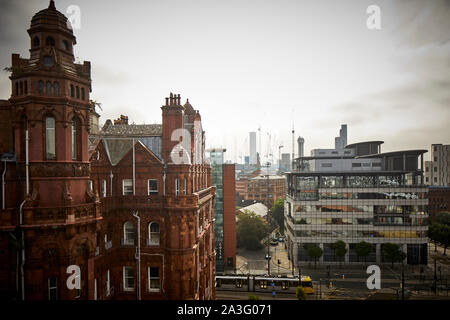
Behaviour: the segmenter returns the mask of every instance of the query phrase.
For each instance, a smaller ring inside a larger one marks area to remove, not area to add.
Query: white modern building
[[[383,243],[397,243],[407,256],[404,262],[410,264],[423,264],[427,262],[427,220],[428,190],[423,181],[423,155],[427,150],[413,150],[381,153],[381,141],[371,141],[347,145],[341,149],[328,150],[320,149],[314,150],[311,157],[296,158],[296,168],[304,168],[309,166],[309,170],[298,170],[286,174],[288,187],[285,205],[285,222],[288,251],[289,256],[297,267],[312,260],[307,254],[307,245],[316,245],[323,249],[323,255],[318,262],[326,264],[338,263],[339,259],[332,248],[334,242],[341,240],[346,243],[347,253],[342,260],[346,263],[357,263],[363,260],[357,256],[355,249],[356,244],[363,241],[373,244],[373,252],[366,258],[367,262],[381,263],[385,261],[383,251]]]

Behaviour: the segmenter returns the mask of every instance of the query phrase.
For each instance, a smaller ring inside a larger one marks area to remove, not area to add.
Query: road
[[[329,275],[325,265],[314,267],[314,263],[301,266],[301,274],[311,276],[316,291],[326,291],[326,298],[333,299],[360,299],[369,297],[375,291],[367,289],[367,279],[370,275],[366,273],[366,266],[344,266],[338,266],[336,265],[330,266]],[[441,285],[447,285],[450,273],[449,270],[448,257],[443,255],[443,249],[438,247],[438,252],[434,254],[434,246],[432,246],[430,252],[429,265],[421,268],[418,266],[407,266],[405,273],[405,287],[415,291],[418,287],[421,290],[428,290],[430,295],[430,289],[433,284],[434,274],[434,257],[437,257],[437,267],[441,266],[441,272],[437,272],[438,280],[442,278]],[[255,275],[267,274],[267,262],[264,258],[267,253],[267,247],[257,251],[252,251],[238,250],[237,261],[238,266],[237,273],[246,275],[250,274]],[[296,268],[293,273],[291,264],[287,257],[287,252],[284,247],[284,243],[281,243],[276,246],[271,246],[270,250],[272,258],[271,263],[271,276],[298,276],[298,271]],[[400,291],[401,283],[401,267],[396,265],[394,269],[389,265],[381,265],[381,289],[396,293]],[[331,287],[329,287],[331,281]]]

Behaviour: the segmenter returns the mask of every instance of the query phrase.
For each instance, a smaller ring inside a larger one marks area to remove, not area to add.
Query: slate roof
[[[128,137],[132,136],[137,137],[158,136],[162,136],[162,124],[117,124],[115,125],[111,125],[103,129],[104,130],[100,133],[105,136],[115,136]]]
[[[244,212],[244,210],[252,211],[253,212],[257,215],[261,217],[265,217],[267,215],[268,209],[264,204],[260,203],[255,203],[253,204],[239,209],[240,212]]]

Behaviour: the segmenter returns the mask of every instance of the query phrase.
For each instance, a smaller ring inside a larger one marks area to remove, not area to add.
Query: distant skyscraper
[[[335,149],[340,150],[344,149],[347,144],[347,126],[348,125],[344,124],[340,126],[342,127],[341,128],[339,133],[339,137],[336,137],[335,140]]]
[[[305,142],[304,138],[299,136],[297,140],[298,144],[298,157],[304,157],[304,140]]]
[[[255,164],[257,163],[256,148],[256,132],[250,132],[249,134],[250,142],[249,144],[250,164]]]
[[[282,153],[281,155],[280,164],[280,168],[281,172],[287,172],[291,170],[291,155],[288,153]]]

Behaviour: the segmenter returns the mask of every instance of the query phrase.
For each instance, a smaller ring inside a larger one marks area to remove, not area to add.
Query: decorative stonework
[[[45,163],[34,163],[30,164],[30,172],[31,176],[36,177],[88,177],[90,174],[90,163],[55,163],[47,162]]]

